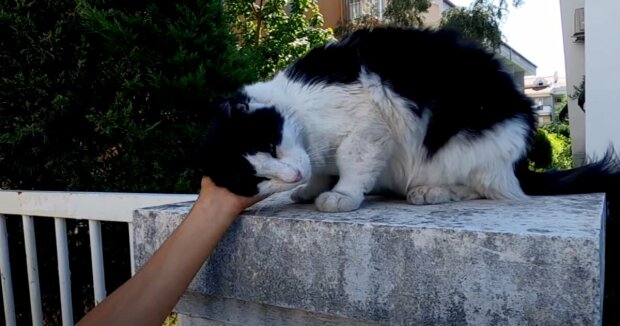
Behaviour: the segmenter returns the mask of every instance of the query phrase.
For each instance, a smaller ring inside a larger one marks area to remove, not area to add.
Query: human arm
[[[161,325],[204,262],[213,251],[231,224],[242,211],[260,199],[237,196],[222,188],[217,187],[210,179],[205,177],[202,181],[200,194],[190,212],[185,219],[148,261],[137,273],[85,316],[77,325]]]

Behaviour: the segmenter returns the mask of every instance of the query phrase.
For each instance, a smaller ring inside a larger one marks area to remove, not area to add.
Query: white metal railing
[[[43,325],[43,318],[37,259],[34,218],[41,217],[52,217],[55,221],[55,235],[58,264],[62,319],[63,325],[73,325],[73,304],[71,296],[71,281],[67,240],[66,219],[80,219],[89,221],[89,234],[92,263],[95,306],[106,297],[101,230],[101,221],[123,222],[128,224],[129,229],[130,259],[133,275],[134,271],[133,240],[133,210],[140,208],[195,200],[197,195],[125,193],[69,192],[25,191],[0,191],[0,271],[5,317],[5,324],[9,326],[16,325],[16,320],[9,250],[8,234],[6,225],[7,215],[16,215],[22,218],[32,320],[33,325]]]

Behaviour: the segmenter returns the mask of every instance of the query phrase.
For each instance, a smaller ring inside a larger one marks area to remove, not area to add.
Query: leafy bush
[[[561,136],[569,139],[570,137],[570,127],[568,123],[566,122],[556,122],[554,123],[548,124],[541,127],[541,128],[549,133],[557,134]]]
[[[228,92],[257,78],[257,68],[238,50],[223,11],[222,1],[186,1],[182,2],[57,0],[4,2],[0,7],[0,126],[0,188],[16,189],[151,192],[195,192],[201,179],[185,168],[184,158],[205,130],[209,116],[205,106],[215,95]],[[57,271],[52,219],[36,220],[38,258],[46,325],[60,324]],[[79,319],[92,305],[87,225],[82,221],[68,221],[70,257],[75,320]],[[128,230],[125,224],[103,223],[103,233],[107,291],[111,292],[129,277]],[[30,324],[22,228],[19,218],[9,217],[7,223],[10,236],[10,252],[14,279],[18,324]]]
[[[552,145],[545,132],[540,129],[538,129],[534,137],[532,148],[528,154],[528,159],[529,159],[531,168],[537,170],[544,169],[550,167],[552,163]]]
[[[270,78],[274,72],[283,68],[316,46],[324,44],[333,39],[332,30],[323,28],[324,21],[319,9],[317,0],[264,0],[258,1],[236,0],[226,0],[225,5],[227,14],[234,23],[233,24],[238,44],[244,53],[252,59],[254,66],[258,68],[260,78]]]
[[[183,162],[187,152],[192,150],[196,140],[204,131],[209,116],[204,105],[217,94],[228,92],[256,78],[256,70],[237,50],[224,17],[221,1],[190,1],[177,4],[171,2],[79,1],[62,0],[53,2],[10,2],[0,8],[0,57],[2,61],[0,85],[0,172],[0,184],[2,188],[158,192],[190,192],[197,188],[198,177],[190,178]]]
[[[573,155],[571,145],[571,141],[568,134],[569,130],[567,124],[562,124],[552,125],[554,124],[541,128],[541,129],[547,136],[551,144],[553,155],[551,166],[560,169],[571,169],[573,166]]]
[[[407,28],[414,27],[423,27],[424,23],[423,17],[423,13],[427,12],[431,6],[432,2],[429,0],[391,0],[386,7],[384,15],[390,25]]]
[[[338,24],[334,30],[334,36],[339,39],[344,37],[358,29],[370,28],[387,25],[375,16],[368,15],[364,15],[352,21],[339,21]]]
[[[532,169],[540,171],[552,168],[557,169],[568,169],[572,168],[572,151],[570,138],[564,134],[569,127],[565,124],[552,124],[538,129],[534,141],[532,149],[529,154],[530,165]]]
[[[480,2],[476,2],[468,8],[457,7],[448,9],[443,15],[441,22],[441,28],[452,29],[459,31],[463,36],[477,41],[490,50],[495,50],[500,47],[502,40],[502,34],[500,28],[500,21],[497,15],[496,7],[492,3]]]

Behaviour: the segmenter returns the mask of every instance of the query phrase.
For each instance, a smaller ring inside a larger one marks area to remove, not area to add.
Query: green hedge
[[[571,169],[573,166],[571,141],[569,131],[569,127],[567,123],[554,123],[538,128],[534,139],[532,148],[528,156],[530,163],[530,168],[539,171],[543,171],[549,169]]]
[[[185,159],[205,130],[208,120],[207,103],[217,94],[225,93],[257,78],[257,68],[238,51],[223,11],[222,1],[107,1],[58,0],[54,1],[5,1],[0,4],[0,187],[6,189],[62,190],[187,193],[198,190],[200,178],[187,169]],[[74,304],[74,317],[77,321],[93,305],[87,223],[69,220],[68,235]],[[37,246],[45,324],[60,325],[59,293],[52,219],[36,219]],[[111,292],[129,277],[128,229],[125,224],[103,223],[103,235],[107,290]],[[18,324],[31,324],[24,255],[23,233],[20,218],[9,217],[7,223],[17,311]]]
[[[181,2],[60,0],[56,1],[27,1],[5,2],[0,9],[0,149],[0,184],[1,188],[149,192],[192,192],[197,188],[199,179],[187,172],[184,159],[205,129],[208,118],[206,105],[215,95],[228,92],[257,77],[256,68],[238,52],[223,12],[222,1],[185,1]]]

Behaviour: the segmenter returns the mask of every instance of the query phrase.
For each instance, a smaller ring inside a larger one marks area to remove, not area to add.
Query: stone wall
[[[473,201],[430,206],[414,206],[398,201],[371,199],[359,210],[349,213],[329,214],[316,212],[313,206],[293,204],[282,196],[260,203],[239,218],[194,280],[176,308],[184,325],[350,325],[354,324],[465,325],[600,325],[602,309],[604,228],[605,207],[603,194],[574,196],[536,197],[523,201]],[[192,202],[137,210],[134,222],[135,260],[138,268],[143,265],[190,210]]]

